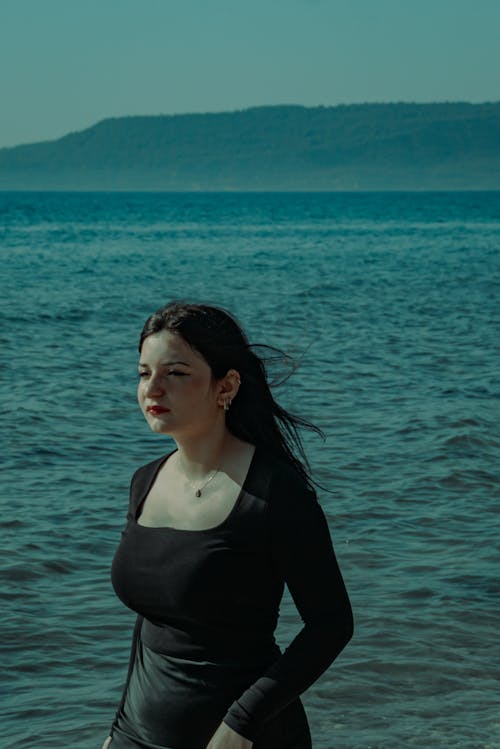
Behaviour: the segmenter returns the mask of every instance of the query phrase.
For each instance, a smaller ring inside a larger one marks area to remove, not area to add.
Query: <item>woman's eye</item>
[[[148,374],[146,371],[140,371],[138,374],[139,378],[143,378],[149,375]]]

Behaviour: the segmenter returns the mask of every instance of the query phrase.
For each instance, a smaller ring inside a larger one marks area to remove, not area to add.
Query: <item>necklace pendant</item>
[[[202,491],[201,493],[201,489],[197,489],[195,493],[196,497],[201,497]]]

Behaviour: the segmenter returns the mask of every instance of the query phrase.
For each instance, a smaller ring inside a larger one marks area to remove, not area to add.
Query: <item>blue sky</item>
[[[500,101],[500,0],[187,0],[0,0],[0,147],[54,138],[86,127],[108,116],[232,110],[271,104],[335,105],[341,103],[385,101]]]

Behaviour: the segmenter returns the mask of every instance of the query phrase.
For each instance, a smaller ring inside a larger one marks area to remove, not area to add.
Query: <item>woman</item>
[[[173,437],[177,449],[137,470],[132,479],[126,527],[112,563],[112,581],[118,597],[137,614],[128,673],[122,699],[104,749],[200,749],[308,749],[311,745],[310,731],[299,695],[330,665],[352,636],[352,611],[335,557],[325,517],[317,499],[306,469],[291,450],[295,446],[303,457],[297,426],[314,427],[284,411],[272,398],[263,363],[234,319],[224,311],[214,307],[173,302],[147,319],[140,338],[138,402],[152,431]],[[285,582],[305,625],[283,654],[273,637]]]

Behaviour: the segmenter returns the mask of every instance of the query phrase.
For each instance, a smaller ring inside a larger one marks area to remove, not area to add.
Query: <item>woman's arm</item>
[[[310,686],[331,664],[352,637],[353,629],[353,616],[347,592],[335,556],[326,518],[315,494],[300,482],[286,481],[273,490],[269,503],[273,562],[289,589],[303,622],[304,626],[282,654],[258,680],[253,684],[230,706],[223,721],[241,735],[254,742],[265,723]]]
[[[134,663],[138,639],[142,623],[143,617],[138,614],[135,623],[133,633],[127,674],[120,703],[116,712],[113,724],[114,725],[122,708],[123,708],[125,701],[126,693],[132,672]],[[113,727],[110,731],[110,736],[112,736]]]
[[[252,749],[253,743],[237,733],[224,722],[221,722],[205,749]]]

